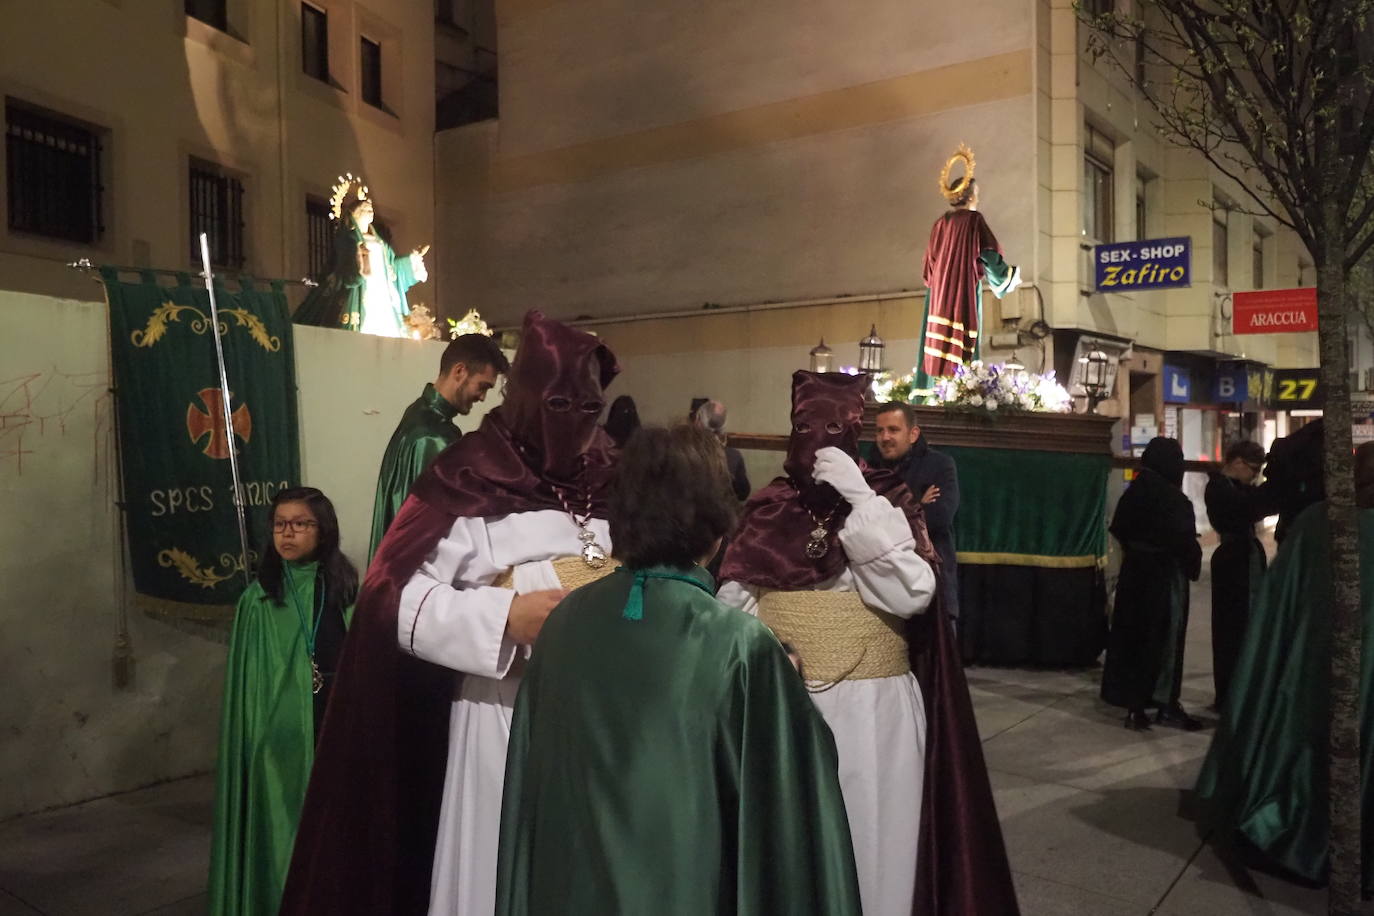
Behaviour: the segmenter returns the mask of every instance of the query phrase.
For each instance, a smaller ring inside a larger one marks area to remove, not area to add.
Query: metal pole
[[[211,311],[211,322],[219,375],[223,415],[229,450],[229,458],[234,494],[233,499],[241,548],[242,569],[248,586],[252,583],[242,488],[237,457],[238,448],[235,438],[232,421],[231,398],[222,346],[221,334],[208,245],[208,236],[203,231],[200,235],[200,242],[205,283]]]

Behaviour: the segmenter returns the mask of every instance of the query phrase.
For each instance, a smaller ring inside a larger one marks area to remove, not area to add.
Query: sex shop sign
[[[1233,334],[1260,334],[1316,331],[1318,327],[1317,290],[1311,287],[1279,290],[1263,290],[1233,293]]]
[[[1191,285],[1191,240],[1188,236],[1097,245],[1093,250],[1096,291],[1120,293],[1147,290],[1187,287]]]

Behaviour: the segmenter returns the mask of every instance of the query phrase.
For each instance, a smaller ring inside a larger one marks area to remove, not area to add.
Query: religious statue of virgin
[[[407,256],[398,258],[389,241],[376,228],[374,205],[363,182],[350,173],[340,178],[333,190],[331,216],[338,224],[334,239],[332,266],[329,274],[305,299],[293,318],[297,323],[339,328],[363,333],[393,337],[409,336],[406,319],[410,312],[406,296],[409,287],[429,279],[423,258],[429,245],[415,249]]]

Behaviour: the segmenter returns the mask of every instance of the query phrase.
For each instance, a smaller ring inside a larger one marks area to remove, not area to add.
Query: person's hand
[[[862,472],[853,458],[839,448],[831,446],[819,449],[816,453],[815,463],[812,476],[817,482],[830,484],[851,506],[856,507],[874,496],[874,492],[864,479]]]
[[[426,244],[412,250],[414,254],[422,258],[423,258],[430,249],[430,245]]]
[[[931,504],[938,500],[941,491],[938,486],[932,484],[926,488],[920,499],[920,504],[923,506]]]
[[[534,643],[551,611],[561,602],[568,592],[560,589],[537,591],[516,595],[510,606],[506,628],[506,633],[513,642],[522,645],[530,645]]]

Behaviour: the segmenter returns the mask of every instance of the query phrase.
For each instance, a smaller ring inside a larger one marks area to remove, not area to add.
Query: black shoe
[[[1175,705],[1171,707],[1161,708],[1156,715],[1156,723],[1163,726],[1179,728],[1188,731],[1196,731],[1203,728],[1203,723],[1185,712],[1181,706]]]
[[[1151,724],[1148,715],[1142,710],[1130,711],[1125,718],[1124,725],[1126,728],[1134,731],[1147,731],[1151,729]]]

